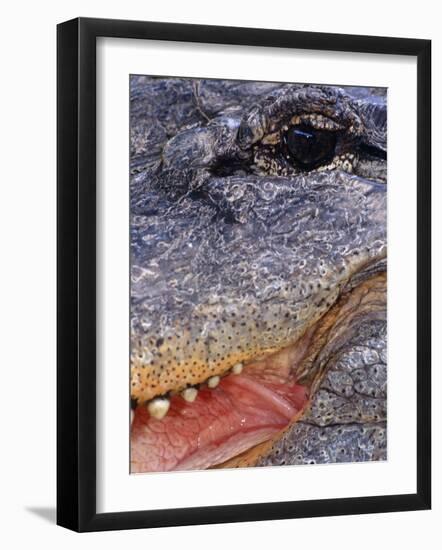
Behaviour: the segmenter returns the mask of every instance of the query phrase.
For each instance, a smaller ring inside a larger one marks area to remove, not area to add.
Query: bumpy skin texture
[[[342,294],[375,272],[385,270],[386,246],[386,106],[383,91],[363,89],[350,94],[336,87],[163,78],[131,77],[131,397],[137,404],[205,381],[210,375],[227,373],[234,364],[274,352],[294,342],[330,308]],[[284,130],[294,124],[330,131],[337,137],[334,155],[323,165],[309,171],[286,159],[283,142]],[[311,452],[316,453],[312,438]]]
[[[386,460],[386,428],[387,412],[386,408],[387,388],[386,341],[386,320],[366,321],[359,328],[358,333],[345,344],[329,361],[326,374],[320,387],[313,399],[311,407],[300,421],[277,442],[269,454],[258,462],[259,466],[325,463],[373,460]]]

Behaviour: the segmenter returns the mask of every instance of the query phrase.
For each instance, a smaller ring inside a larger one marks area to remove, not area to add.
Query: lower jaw
[[[194,403],[188,403],[179,396],[173,397],[167,416],[161,420],[152,419],[145,408],[140,406],[136,410],[132,426],[131,445],[131,473],[160,471],[205,469],[217,466],[224,462],[274,438],[303,409],[308,400],[308,391],[306,387],[298,384],[292,380],[284,383],[269,382],[247,374],[253,370],[246,367],[241,375],[230,375],[222,380],[216,389],[201,389]]]
[[[242,374],[226,376],[216,389],[202,388],[194,403],[188,403],[179,396],[172,397],[169,413],[161,421],[151,418],[145,407],[138,407],[135,412],[131,436],[131,473],[247,466],[254,465],[258,459],[269,451],[273,442],[279,439],[284,431],[302,416],[324,373],[321,366],[318,370],[312,367],[322,348],[330,346],[330,340],[342,341],[347,331],[355,330],[356,320],[365,315],[376,314],[377,310],[385,307],[385,275],[381,273],[362,283],[345,296],[293,345],[273,355],[245,366]]]

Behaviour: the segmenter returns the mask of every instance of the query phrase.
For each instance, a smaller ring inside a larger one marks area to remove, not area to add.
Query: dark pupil
[[[333,159],[336,142],[336,137],[334,132],[321,130],[317,130],[300,126],[295,126],[286,131],[284,139],[285,144],[289,157],[304,168],[313,168]]]

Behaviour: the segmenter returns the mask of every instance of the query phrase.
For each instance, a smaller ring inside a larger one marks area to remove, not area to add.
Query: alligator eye
[[[314,129],[304,126],[293,126],[287,130],[283,137],[283,141],[285,148],[287,157],[303,168],[310,169],[323,164],[333,159],[336,142],[336,137],[335,132]]]

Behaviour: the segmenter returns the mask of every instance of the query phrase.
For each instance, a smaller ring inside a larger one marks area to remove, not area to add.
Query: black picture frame
[[[57,339],[57,524],[79,532],[278,519],[430,509],[431,504],[431,333],[430,329],[431,269],[431,201],[431,41],[403,38],[345,35],[260,29],[82,18],[58,24],[57,33],[57,120],[58,237],[57,292],[58,334]],[[107,37],[292,48],[330,51],[403,55],[417,58],[417,254],[417,489],[417,493],[367,497],[234,505],[108,513],[96,513],[96,257],[97,249],[94,237],[96,231],[96,37]]]

